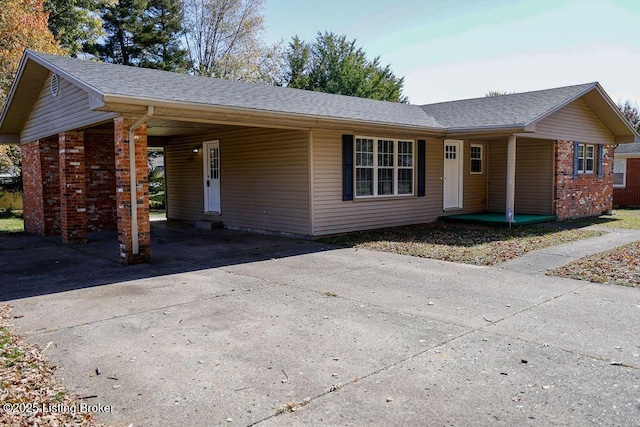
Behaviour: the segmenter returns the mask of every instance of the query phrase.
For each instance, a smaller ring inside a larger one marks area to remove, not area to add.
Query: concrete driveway
[[[55,239],[0,235],[1,297],[13,305],[17,330],[43,347],[52,342],[46,352],[68,390],[87,398],[85,402],[111,406],[111,412],[95,414],[100,421],[118,425],[151,426],[216,425],[640,425],[640,290],[591,284],[502,267],[477,267],[353,249],[341,249],[317,243],[218,230],[207,231],[153,224],[153,264],[123,268],[109,259],[116,253],[114,235],[96,235],[89,244],[77,247],[61,247]]]

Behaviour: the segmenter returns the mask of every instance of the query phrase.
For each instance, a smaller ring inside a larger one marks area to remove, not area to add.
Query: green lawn
[[[566,222],[584,226],[593,225],[599,225],[604,227],[613,228],[640,229],[640,209],[614,209],[610,215],[602,215],[598,217],[585,218],[577,220],[570,220]]]
[[[24,231],[24,223],[21,211],[0,211],[0,232],[20,232]]]

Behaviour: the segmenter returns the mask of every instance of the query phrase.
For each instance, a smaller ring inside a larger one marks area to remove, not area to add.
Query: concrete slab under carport
[[[4,250],[0,267],[16,266],[2,276],[9,283],[18,283],[19,291],[13,294],[3,287],[3,295],[11,295],[18,331],[47,349],[46,356],[59,368],[58,375],[72,392],[93,397],[86,402],[113,406],[113,413],[95,415],[100,421],[128,425],[310,425],[495,424],[634,425],[640,422],[640,359],[632,349],[638,345],[636,327],[640,320],[640,293],[637,289],[615,288],[497,268],[471,266],[354,249],[342,249],[318,243],[219,230],[207,231],[183,228],[152,241],[156,255],[152,264],[125,267],[90,254],[92,242],[83,253],[76,248],[52,245],[50,241],[24,238],[21,250]],[[25,270],[36,258],[52,267]],[[279,413],[288,406],[298,405],[294,413]],[[600,321],[608,313],[610,321]]]

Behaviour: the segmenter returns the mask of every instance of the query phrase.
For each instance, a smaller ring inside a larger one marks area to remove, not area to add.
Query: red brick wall
[[[59,134],[59,159],[60,181],[60,203],[62,239],[64,243],[85,243],[87,238],[86,191],[86,186],[84,133],[80,131],[71,131]]]
[[[42,182],[44,194],[44,209],[45,235],[57,235],[61,233],[60,196],[59,153],[58,136],[53,136],[40,141],[40,153],[42,177]]]
[[[613,204],[617,206],[621,206],[640,207],[640,158],[628,158],[626,162],[626,183],[625,188],[614,188],[613,193]]]
[[[554,201],[556,213],[559,219],[595,216],[612,209],[613,189],[613,148],[605,145],[603,149],[603,178],[598,178],[597,172],[593,174],[580,174],[574,180],[573,167],[573,154],[574,146],[572,141],[557,141],[555,153],[556,158],[555,189]]]
[[[139,253],[134,255],[132,249],[130,181],[129,166],[129,151],[128,130],[135,120],[129,118],[116,118],[114,122],[114,135],[116,178],[117,212],[119,255],[119,261],[124,264],[133,264],[150,261],[150,234],[149,211],[148,181],[147,144],[147,131],[146,124],[142,124],[135,132],[135,153],[137,192],[136,190]]]
[[[21,151],[23,182],[24,193],[23,196],[23,207],[24,227],[26,232],[45,235],[42,179],[41,169],[39,141],[33,141],[21,146]]]
[[[60,202],[58,147],[58,136],[48,138],[27,143],[21,147],[24,191],[23,197],[24,209],[25,231],[43,235],[51,235],[60,234]]]
[[[87,226],[89,232],[110,231],[117,231],[116,213],[115,153],[113,133],[91,133],[86,130],[85,135],[86,181],[86,194]]]

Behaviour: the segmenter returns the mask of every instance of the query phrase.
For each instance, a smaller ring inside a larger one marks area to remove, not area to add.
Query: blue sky
[[[358,41],[370,58],[380,56],[382,64],[389,64],[396,75],[405,77],[404,91],[411,103],[420,104],[483,96],[491,90],[518,92],[596,81],[600,82],[615,102],[629,98],[640,104],[640,0],[569,0],[565,1],[529,0],[461,0],[457,1],[377,0],[352,1],[348,0],[265,0],[263,12],[265,19],[265,41],[272,42],[282,39],[288,43],[294,34],[307,41],[314,39],[317,31],[332,31]]]

